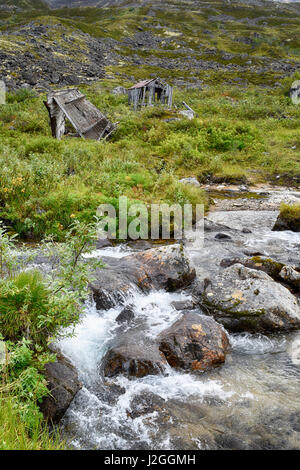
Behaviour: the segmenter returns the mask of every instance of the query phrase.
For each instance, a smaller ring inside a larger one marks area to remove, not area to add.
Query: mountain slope
[[[0,75],[12,89],[28,82],[27,75],[30,70],[38,77],[29,79],[29,85],[36,85],[43,89],[55,84],[63,85],[88,82],[102,77],[104,68],[110,76],[120,76],[129,81],[157,75],[167,78],[171,83],[200,87],[205,83],[219,82],[244,84],[251,83],[271,85],[300,68],[300,51],[299,33],[300,25],[300,4],[288,5],[280,3],[275,10],[270,2],[258,1],[251,3],[215,1],[182,1],[170,0],[164,3],[153,0],[143,0],[139,2],[122,1],[108,8],[81,8],[24,12],[10,17],[9,23],[2,14],[0,44]]]
[[[43,9],[48,8],[47,1],[45,0],[4,0],[0,1],[0,11],[5,11],[5,10],[9,11],[16,10],[32,10],[36,9],[40,10]]]

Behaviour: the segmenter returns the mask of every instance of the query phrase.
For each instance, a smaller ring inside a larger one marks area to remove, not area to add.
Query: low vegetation
[[[286,204],[282,204],[280,208],[280,213],[274,226],[273,230],[290,230],[296,232],[300,232],[300,203],[291,205]]]
[[[200,11],[189,11],[192,5],[166,1],[164,12],[160,6],[141,3],[141,7],[83,8],[50,10],[39,0],[7,1],[5,5],[22,7],[24,11],[5,9],[0,10],[0,42],[2,54],[33,54],[37,62],[42,62],[44,49],[62,46],[71,63],[77,53],[76,60],[85,62],[91,35],[99,39],[114,58],[104,65],[108,78],[78,88],[119,127],[108,141],[96,142],[68,136],[59,141],[52,138],[43,93],[22,88],[7,94],[7,103],[0,106],[0,220],[5,225],[0,225],[0,449],[61,449],[66,444],[54,433],[50,436],[38,405],[49,392],[42,372],[45,364],[56,359],[47,346],[79,322],[90,272],[81,257],[82,253],[91,249],[96,236],[94,219],[99,203],[111,203],[118,209],[118,196],[127,196],[129,202],[194,204],[201,203],[208,207],[209,199],[204,189],[179,183],[181,178],[194,176],[203,184],[228,182],[241,184],[266,182],[294,186],[300,182],[299,135],[300,108],[291,102],[288,91],[293,81],[300,78],[299,72],[287,77],[299,61],[299,20],[288,4],[275,11],[267,5],[240,5],[236,2],[202,2]],[[119,85],[129,87],[136,80],[156,76],[164,78],[174,87],[174,106],[172,110],[159,106],[134,112],[128,105],[126,96],[113,94],[112,90]],[[51,275],[28,269],[29,255],[22,261],[14,247],[16,239],[41,241],[45,256],[53,262]],[[35,39],[22,30],[22,26],[33,22],[50,27],[41,37],[42,47],[34,50]],[[289,220],[300,217],[299,205],[281,207],[281,216]],[[196,111],[195,119],[189,120],[180,114],[184,100]],[[8,70],[10,82],[22,76],[22,66],[18,64],[13,71]],[[135,37],[142,32],[147,35],[146,40]],[[10,59],[2,63],[3,71]],[[58,53],[62,61],[67,58]]]
[[[92,242],[96,236],[96,225],[86,225],[76,220],[67,232],[64,244],[58,244],[48,238],[42,246],[44,254],[51,262],[52,268],[49,274],[42,273],[38,270],[29,270],[30,256],[25,254],[24,266],[19,261],[13,245],[14,241],[2,226],[0,230],[0,256],[1,266],[0,291],[0,449],[34,449],[61,448],[65,445],[55,433],[50,437],[39,406],[44,397],[49,394],[43,371],[45,365],[56,360],[56,355],[48,349],[49,344],[63,336],[72,334],[72,328],[79,322],[83,303],[87,296],[88,272],[88,266],[81,256],[84,252],[92,250]]]
[[[300,174],[299,147],[300,143],[298,130],[300,109],[291,103],[284,90],[289,86],[286,82],[272,91],[259,88],[215,87],[198,90],[175,90],[175,108],[171,111],[161,107],[146,108],[136,113],[128,107],[126,95],[112,95],[112,88],[121,82],[104,81],[81,89],[94,104],[108,115],[112,121],[119,122],[117,131],[110,141],[98,142],[66,137],[60,142],[51,137],[47,112],[43,104],[43,97],[24,90],[8,95],[8,103],[0,108],[0,199],[1,203],[0,216],[11,229],[22,237],[40,239],[50,233],[63,240],[67,228],[75,218],[85,222],[91,222],[99,204],[109,202],[118,207],[118,197],[123,194],[130,199],[151,202],[206,203],[207,199],[203,191],[179,183],[180,177],[195,176],[202,182],[216,181],[243,182],[275,181],[280,184],[297,184]],[[190,121],[177,114],[184,100],[196,111],[197,117]]]
[[[300,203],[291,205],[285,204],[283,203],[280,208],[280,217],[287,220],[299,220],[300,222]]]

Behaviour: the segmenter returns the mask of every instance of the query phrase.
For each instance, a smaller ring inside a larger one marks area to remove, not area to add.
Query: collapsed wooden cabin
[[[140,106],[150,106],[156,103],[165,104],[170,107],[172,106],[173,93],[173,89],[169,84],[165,83],[158,78],[142,81],[136,84],[128,89],[128,96],[129,104],[132,104],[135,110]]]
[[[117,126],[109,121],[105,115],[101,112],[77,89],[69,89],[51,92],[47,95],[47,99],[44,103],[48,110],[50,118],[50,123],[53,137],[60,139],[65,133],[65,122],[67,118],[74,128],[79,136],[83,138],[98,140],[108,138],[115,130]]]

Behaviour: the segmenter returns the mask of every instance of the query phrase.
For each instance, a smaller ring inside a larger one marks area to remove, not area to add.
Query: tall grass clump
[[[43,242],[40,249],[51,265],[49,274],[36,270],[23,269],[36,255],[24,252],[25,259],[19,260],[19,256],[14,247],[15,236],[11,236],[5,228],[0,225],[0,422],[5,421],[0,433],[0,448],[6,449],[59,448],[64,447],[56,435],[49,437],[39,405],[49,393],[46,380],[43,373],[45,365],[56,360],[56,355],[48,349],[50,343],[66,335],[71,335],[74,327],[80,319],[83,303],[88,294],[87,286],[90,279],[90,265],[82,258],[83,253],[91,251],[97,233],[95,224],[85,224],[77,220],[69,227],[64,244],[55,242],[50,236]],[[95,266],[102,266],[100,262],[95,262]]]

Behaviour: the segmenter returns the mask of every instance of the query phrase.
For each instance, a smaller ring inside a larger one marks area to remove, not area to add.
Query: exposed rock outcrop
[[[0,50],[0,77],[6,82],[7,88],[11,90],[23,87],[36,87],[40,89],[48,89],[53,85],[67,86],[72,85],[77,85],[99,79],[104,76],[104,48],[103,41],[81,31],[67,27],[58,21],[47,23],[43,22],[33,21],[23,26],[3,34],[1,37],[9,47]]]
[[[132,288],[138,288],[145,292],[151,289],[164,289],[168,291],[175,291],[180,288],[186,287],[195,278],[195,270],[191,267],[182,250],[180,245],[176,244],[159,248],[150,249],[144,252],[140,252],[117,260],[113,259],[104,259],[108,266],[96,272],[95,279],[90,286],[98,309],[106,309],[111,307],[117,302],[122,302],[129,293]]]
[[[56,362],[47,364],[45,367],[45,376],[47,380],[50,393],[50,395],[43,399],[43,401],[40,406],[42,412],[46,420],[53,423],[58,423],[65,413],[77,393],[81,388],[81,384],[78,378],[78,374],[75,368],[67,358],[60,354],[58,354]]]

